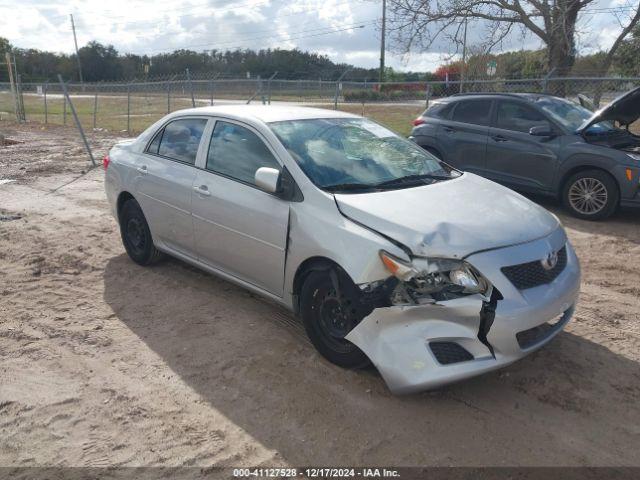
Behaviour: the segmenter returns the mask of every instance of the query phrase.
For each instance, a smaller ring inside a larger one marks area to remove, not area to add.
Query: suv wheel
[[[583,219],[590,220],[599,220],[607,218],[614,213],[617,207],[619,198],[619,190],[616,181],[607,173],[600,170],[585,170],[572,175],[565,184],[562,192],[563,202],[565,206],[573,216]]]

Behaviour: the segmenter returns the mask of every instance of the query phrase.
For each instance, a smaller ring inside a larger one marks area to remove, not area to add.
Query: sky
[[[74,47],[69,15],[73,13],[80,48],[91,40],[113,45],[122,53],[155,54],[185,47],[194,50],[249,48],[296,48],[328,55],[334,62],[345,62],[371,68],[379,66],[381,0],[161,0],[153,1],[127,0],[51,0],[46,2],[27,0],[0,0],[0,35],[18,47],[71,53]],[[592,11],[585,14],[580,22],[579,49],[585,53],[610,46],[621,29],[613,13],[597,9],[638,4],[636,0],[600,0],[589,7]],[[387,65],[399,70],[432,71],[449,56],[452,47],[443,41],[433,45],[429,52],[413,52],[405,56],[391,44],[387,51]],[[503,49],[539,48],[541,44],[535,37],[514,34],[503,44]],[[483,34],[482,25],[473,21],[469,26],[469,43],[479,42]]]

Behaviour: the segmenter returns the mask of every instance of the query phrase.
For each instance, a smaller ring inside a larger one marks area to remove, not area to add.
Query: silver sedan
[[[167,115],[134,140],[117,144],[104,159],[106,192],[127,253],[137,264],[148,265],[169,254],[272,299],[299,315],[314,346],[327,360],[343,367],[360,367],[372,361],[393,392],[402,393],[432,388],[505,366],[546,344],[567,324],[574,310],[580,286],[580,264],[557,217],[517,193],[475,175],[456,170],[405,139],[367,119],[346,113],[302,107],[223,106],[184,110]]]

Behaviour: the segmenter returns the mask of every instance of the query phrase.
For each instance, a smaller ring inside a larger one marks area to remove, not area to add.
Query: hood
[[[587,130],[590,126],[603,121],[615,121],[624,126],[628,125],[636,121],[640,116],[640,86],[618,97],[606,106],[596,112],[586,121],[580,126],[577,132],[581,133]]]
[[[335,199],[340,210],[345,216],[406,246],[417,256],[463,258],[475,252],[503,247],[534,240],[548,235],[559,227],[558,220],[543,208],[511,190],[471,173],[465,173],[458,178],[429,185],[411,188],[360,194],[336,194]]]

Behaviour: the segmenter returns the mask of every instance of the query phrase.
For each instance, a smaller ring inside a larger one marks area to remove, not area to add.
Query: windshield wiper
[[[341,183],[337,184],[323,186],[322,189],[331,192],[348,191],[371,190],[376,190],[377,185],[364,184],[358,183]]]
[[[375,187],[380,187],[400,185],[408,183],[415,183],[420,184],[422,180],[428,179],[437,181],[448,180],[452,178],[451,176],[447,176],[430,174],[420,174],[416,175],[409,175],[381,182],[375,185]]]

